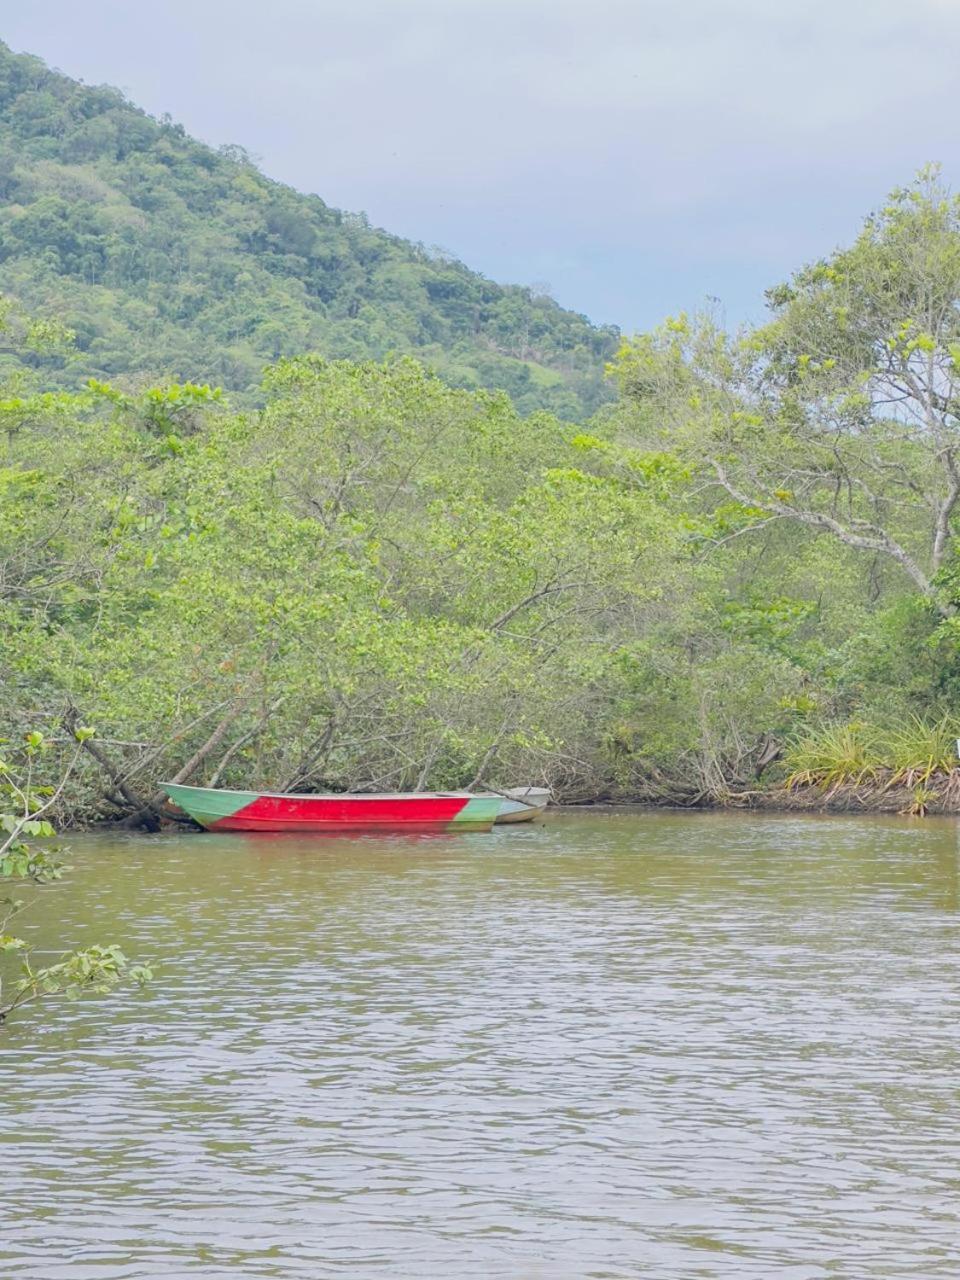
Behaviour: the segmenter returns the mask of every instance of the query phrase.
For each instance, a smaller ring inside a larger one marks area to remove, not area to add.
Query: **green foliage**
[[[99,382],[58,401],[55,412],[26,416],[10,438],[0,476],[0,549],[4,590],[0,611],[0,714],[11,735],[27,714],[53,721],[68,702],[98,726],[101,748],[143,800],[199,750],[203,781],[275,789],[406,789],[542,778],[563,794],[720,800],[758,785],[777,744],[798,737],[790,768],[822,780],[881,765],[847,740],[818,757],[817,725],[915,709],[935,721],[952,696],[946,665],[956,650],[949,627],[927,601],[906,595],[893,569],[864,580],[855,550],[778,525],[742,536],[704,537],[710,513],[693,500],[697,474],[674,456],[624,440],[619,419],[596,420],[588,433],[541,414],[521,418],[505,396],[453,390],[408,358],[381,365],[301,357],[277,362],[265,379],[261,411],[235,414],[223,396],[198,384],[177,384],[128,395]],[[83,750],[57,809],[62,820],[87,820],[130,811],[101,765]],[[35,785],[48,786],[88,730],[75,723],[69,744],[25,745],[38,762]]]
[[[43,815],[55,802],[72,773],[80,745],[93,737],[93,729],[81,727],[74,736],[77,746],[58,787],[37,786],[33,780],[39,757],[52,744],[39,730],[27,730],[19,744],[0,765],[0,881],[21,881],[42,887],[60,879],[67,869],[59,858],[59,848],[34,844],[34,840],[52,840],[56,830]],[[106,994],[125,980],[143,987],[153,976],[148,966],[132,965],[117,945],[95,945],[69,952],[51,965],[35,966],[28,942],[8,931],[9,923],[27,907],[25,900],[7,896],[0,899],[0,954],[15,953],[19,963],[19,976],[12,981],[12,993],[4,999],[3,981],[0,975],[0,1025],[22,1005],[44,997],[61,996],[75,1000],[85,994]]]
[[[815,616],[817,608],[816,602],[808,600],[796,600],[781,596],[766,598],[750,591],[745,598],[724,601],[720,625],[733,635],[764,649],[790,657],[795,648],[794,642],[800,628]]]
[[[61,996],[75,1000],[86,994],[107,994],[125,980],[143,987],[153,978],[152,969],[143,965],[132,965],[117,945],[94,945],[66,955],[54,964],[38,968],[32,968],[27,960],[23,962],[24,974],[16,985],[12,1000],[6,1008],[0,1010],[0,1018],[5,1018],[7,1014],[20,1005],[44,996]]]
[[[770,324],[732,336],[709,317],[680,317],[623,345],[616,362],[622,401],[576,427],[535,407],[571,390],[545,356],[563,314],[546,305],[539,329],[523,294],[503,290],[265,181],[239,151],[217,156],[110,95],[33,70],[45,90],[25,89],[16,61],[3,116],[23,146],[1,175],[31,198],[0,215],[2,265],[41,273],[52,295],[86,271],[70,256],[104,248],[97,218],[112,218],[115,232],[82,296],[140,299],[122,319],[160,350],[174,331],[185,343],[160,385],[102,379],[100,368],[145,369],[125,336],[115,349],[67,307],[61,329],[3,302],[0,321],[13,360],[0,373],[0,724],[22,764],[17,839],[49,836],[41,806],[58,824],[156,812],[156,784],[192,761],[193,781],[277,790],[398,790],[546,781],[564,798],[643,798],[695,804],[751,797],[772,784],[910,786],[918,814],[952,764],[952,715],[960,698],[959,572],[953,507],[960,496],[960,387],[953,389],[960,338],[960,206],[923,179],[871,220],[857,242],[773,292]],[[167,225],[200,237],[205,250],[171,276],[176,236],[148,269],[140,250]],[[124,966],[109,953],[48,978],[59,989],[102,985]],[[32,846],[5,852],[7,877],[36,882],[59,874]],[[50,230],[57,262],[9,237],[24,210]],[[534,368],[511,402],[492,343]],[[276,358],[250,390],[268,320]],[[448,352],[444,379],[406,353]],[[68,247],[59,238],[63,218],[80,219]],[[66,188],[92,213],[61,208]],[[77,393],[54,386],[91,373]],[[136,242],[122,271],[111,255]],[[245,389],[233,400],[216,385],[222,380]],[[44,739],[33,725],[63,727]]]
[[[211,150],[168,121],[155,121],[111,89],[82,85],[0,45],[0,289],[59,317],[37,324],[20,354],[24,366],[41,370],[45,383],[73,387],[86,377],[120,379],[131,388],[147,378],[216,383],[254,398],[264,364],[308,350],[356,360],[413,352],[456,385],[505,389],[524,413],[544,407],[573,420],[609,398],[602,367],[617,343],[616,330],[598,327],[526,287],[497,285],[441,254],[370,227],[364,215],[347,214],[265,178],[238,146]],[[75,345],[69,357],[63,347],[72,330]]]
[[[787,746],[788,774],[794,784],[914,785],[952,771],[955,747],[950,716],[960,698],[960,565],[956,516],[960,494],[960,201],[930,169],[870,217],[853,245],[797,272],[790,282],[769,292],[769,323],[731,334],[711,315],[681,316],[622,344],[613,366],[621,387],[621,406],[609,417],[620,449],[667,450],[673,461],[670,495],[682,512],[702,601],[744,667],[731,693],[749,690],[747,655],[757,662],[777,662],[779,717],[754,691],[739,711],[747,724],[760,709],[769,734]],[[681,663],[661,660],[680,708],[661,754],[669,761],[709,735],[677,732],[695,719],[689,710],[696,678],[680,679]],[[697,612],[679,641],[714,662],[699,635]],[[914,811],[922,813],[931,797],[915,799]]]
[[[77,701],[108,737],[144,743],[144,759],[129,762],[148,793],[156,778],[179,767],[224,713],[236,717],[220,768],[220,778],[334,786],[463,785],[500,755],[529,756],[539,768],[569,699],[577,699],[591,651],[567,640],[629,623],[652,596],[637,555],[647,541],[668,546],[669,526],[642,490],[581,470],[562,424],[541,414],[523,420],[503,396],[455,392],[410,360],[384,366],[306,359],[279,362],[266,381],[267,408],[253,417],[229,414],[218,391],[183,383],[131,396],[94,383],[58,418],[27,417],[8,445],[0,541],[7,605],[0,617],[8,724],[28,708]],[[86,815],[102,806],[103,780],[85,756],[69,793]],[[557,691],[542,709],[533,697],[544,660],[556,671]]]

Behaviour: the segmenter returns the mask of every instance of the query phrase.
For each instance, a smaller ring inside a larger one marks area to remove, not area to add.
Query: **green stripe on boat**
[[[460,811],[450,822],[450,827],[454,828],[464,824],[491,823],[495,820],[500,808],[501,797],[497,795],[483,795],[471,797]]]
[[[206,826],[224,818],[229,817],[258,799],[259,793],[191,787],[163,782],[162,787],[172,801],[202,825]]]

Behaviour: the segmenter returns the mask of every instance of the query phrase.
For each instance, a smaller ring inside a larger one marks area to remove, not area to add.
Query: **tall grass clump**
[[[787,789],[815,785],[830,790],[845,784],[860,785],[867,781],[875,781],[880,767],[875,730],[860,722],[829,724],[809,729],[795,739],[787,747],[784,758],[788,771]]]
[[[884,730],[879,743],[885,766],[891,770],[891,783],[912,786],[924,784],[936,773],[948,774],[958,766],[957,741],[960,729],[957,722],[946,715],[934,722],[913,714],[903,724]]]
[[[960,723],[947,716],[934,720],[912,714],[899,724],[883,726],[863,722],[833,723],[807,729],[787,745],[784,758],[788,770],[787,787],[818,786],[828,791],[841,786],[922,787],[936,776],[950,776],[958,768],[957,739],[960,734]]]

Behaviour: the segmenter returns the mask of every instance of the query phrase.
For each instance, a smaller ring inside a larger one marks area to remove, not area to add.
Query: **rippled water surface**
[[[416,1278],[719,1277],[753,1280],[960,1276],[960,1024],[957,827],[950,821],[791,819],[622,813],[557,814],[541,827],[453,837],[344,840],[203,835],[74,839],[70,882],[48,888],[29,919],[41,946],[111,940],[160,967],[149,993],[26,1011],[0,1032],[0,1275],[21,1280]]]

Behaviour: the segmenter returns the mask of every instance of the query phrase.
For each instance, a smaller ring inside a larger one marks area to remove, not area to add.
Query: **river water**
[[[149,992],[26,1010],[0,1031],[0,1275],[6,1280],[421,1278],[551,1280],[609,1277],[790,1279],[960,1276],[960,877],[955,822],[590,812],[552,815],[543,825],[478,835],[354,840],[226,835],[73,838],[70,881],[44,889],[28,926],[41,946],[113,941],[159,969]]]

